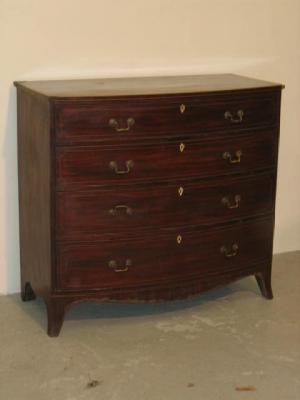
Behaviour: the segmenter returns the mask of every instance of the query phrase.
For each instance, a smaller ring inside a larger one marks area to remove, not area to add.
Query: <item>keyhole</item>
[[[179,196],[181,197],[182,196],[184,191],[183,187],[179,187],[178,192]]]

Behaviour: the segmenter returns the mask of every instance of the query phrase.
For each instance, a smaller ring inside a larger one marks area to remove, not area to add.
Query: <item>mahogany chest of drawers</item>
[[[224,75],[61,81],[16,82],[18,98],[18,143],[21,271],[22,300],[26,301],[41,296],[46,302],[48,314],[48,335],[59,335],[66,309],[72,304],[85,300],[151,301],[184,298],[250,275],[255,275],[262,294],[272,299],[271,272],[280,112],[281,85],[228,74]]]

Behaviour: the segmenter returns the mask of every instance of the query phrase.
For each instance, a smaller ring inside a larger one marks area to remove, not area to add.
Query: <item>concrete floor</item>
[[[23,304],[17,295],[0,297],[0,400],[70,400],[93,399],[116,400],[248,400],[300,400],[300,252],[275,255],[273,267],[273,288],[275,297],[272,302],[260,297],[254,278],[248,278],[226,287],[187,301],[147,305],[83,304],[73,308],[68,314],[59,338],[49,338],[45,332],[46,319],[45,308],[41,300]]]

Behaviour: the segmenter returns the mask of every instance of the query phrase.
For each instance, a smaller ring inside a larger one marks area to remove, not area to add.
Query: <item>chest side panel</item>
[[[25,93],[18,89],[18,155],[20,234],[21,271],[22,285],[28,281],[34,288],[36,292],[47,293],[51,287],[51,260],[52,242],[51,227],[53,222],[51,211],[52,204],[51,179],[51,158],[50,117],[50,108],[47,99]]]

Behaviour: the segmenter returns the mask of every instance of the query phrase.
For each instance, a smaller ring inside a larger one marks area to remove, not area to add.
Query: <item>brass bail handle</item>
[[[225,160],[228,160],[230,164],[240,163],[241,162],[242,150],[238,150],[235,152],[235,156],[234,158],[230,152],[225,152],[222,154],[222,158]]]
[[[239,208],[241,200],[241,196],[239,195],[235,195],[234,198],[234,203],[231,203],[229,197],[223,197],[221,201],[223,205],[227,207],[229,209],[234,209]]]
[[[135,123],[135,122],[134,118],[131,117],[127,119],[127,126],[125,127],[120,127],[118,122],[115,118],[111,118],[109,121],[109,125],[110,127],[115,129],[115,131],[120,132],[122,132],[129,131],[131,128]]]
[[[115,206],[109,210],[109,213],[114,216],[116,216],[118,214],[118,210],[125,211],[126,214],[128,215],[132,215],[133,212],[131,208],[126,205],[117,205]]]
[[[119,169],[118,164],[116,161],[110,161],[109,165],[110,169],[111,169],[117,174],[125,174],[129,173],[132,169],[134,165],[133,161],[131,160],[127,160],[125,164],[126,165],[126,169],[122,170]]]
[[[244,111],[242,110],[238,110],[236,114],[237,118],[233,116],[233,115],[230,111],[226,111],[224,114],[224,118],[227,119],[228,119],[233,123],[241,123],[243,120],[244,115]]]
[[[238,253],[238,251],[239,247],[237,243],[234,243],[231,247],[230,251],[225,245],[221,246],[220,251],[226,258],[230,258],[235,257]]]
[[[124,265],[122,265],[118,262],[115,260],[110,260],[108,263],[108,267],[113,269],[115,273],[116,272],[127,272],[132,264],[132,260],[130,259],[126,259]]]

